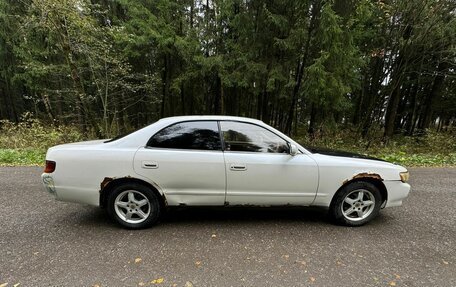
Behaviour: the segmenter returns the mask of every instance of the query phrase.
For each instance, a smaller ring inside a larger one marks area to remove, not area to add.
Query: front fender
[[[362,159],[346,158],[316,154],[312,155],[318,165],[319,171],[319,185],[313,205],[320,206],[329,206],[334,195],[343,185],[350,181],[362,179],[364,178],[378,180],[384,183],[388,193],[388,186],[387,182],[401,182],[399,173],[407,170],[404,167],[381,161]]]

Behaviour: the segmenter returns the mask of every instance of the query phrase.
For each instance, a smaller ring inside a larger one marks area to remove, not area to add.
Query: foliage
[[[27,113],[21,116],[21,123],[14,123],[7,120],[0,121],[0,165],[43,165],[47,149],[52,146],[65,143],[80,141],[84,139],[77,127],[71,126],[59,126],[46,124],[34,118],[32,114]]]
[[[29,149],[6,149],[0,148],[0,166],[36,166],[34,165],[42,166],[44,163],[45,155],[45,151],[41,150],[28,148]]]
[[[0,148],[4,149],[19,150],[37,150],[42,152],[47,150],[51,146],[70,142],[74,142],[83,140],[83,136],[77,128],[72,126],[57,126],[49,125],[31,117],[31,114],[26,114],[22,116],[22,121],[18,124],[5,120],[0,121]]]
[[[407,166],[456,166],[456,133],[452,132],[440,133],[430,130],[425,136],[418,138],[398,135],[386,144],[382,143],[382,134],[379,133],[369,141],[359,137],[353,137],[352,131],[347,129],[342,131],[334,131],[329,133],[321,134],[317,137],[297,137],[298,141],[304,146],[310,147],[315,146],[348,151],[374,156],[392,162]],[[0,165],[43,165],[47,148],[55,145],[79,141],[86,139],[75,126],[61,126],[48,125],[36,119],[32,118],[32,114],[27,114],[22,117],[23,121],[17,124],[5,120],[0,122]],[[95,133],[89,138],[96,138]]]
[[[319,135],[317,138],[302,137],[297,140],[305,146],[313,146],[353,152],[367,155],[383,159],[387,161],[406,166],[456,166],[456,131],[450,131],[443,133],[430,130],[422,137],[416,137],[397,135],[385,144],[382,140],[382,134],[380,131],[375,135],[371,136],[369,140],[353,136],[353,130],[348,129],[341,131],[335,131]]]
[[[51,125],[74,125],[85,135],[94,134],[98,137],[107,137],[143,126],[162,117],[191,114],[226,114],[258,118],[288,134],[317,137],[334,129],[346,130],[366,140],[381,134],[384,144],[398,135],[420,136],[430,129],[441,131],[450,130],[456,124],[456,16],[456,2],[452,0],[371,1],[367,0],[256,0],[252,1],[230,0],[203,1],[199,0],[114,1],[84,0],[2,0],[0,4],[0,118],[18,123],[23,112],[33,112],[37,118]]]

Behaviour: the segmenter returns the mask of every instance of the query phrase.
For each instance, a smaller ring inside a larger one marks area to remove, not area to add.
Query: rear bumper
[[[384,181],[385,186],[387,190],[388,195],[388,199],[385,207],[389,207],[400,206],[402,205],[402,201],[407,197],[409,193],[411,188],[409,184],[408,183],[404,183],[400,181]]]
[[[54,181],[54,180],[51,174],[47,173],[43,173],[41,176],[42,182],[44,186],[46,191],[55,197],[57,197]]]
[[[96,206],[99,206],[99,198],[100,196],[98,191],[95,187],[93,188],[88,188],[77,184],[73,184],[69,186],[65,185],[61,185],[61,183],[59,180],[55,181],[54,174],[47,173],[43,173],[41,176],[43,185],[44,185],[46,191],[52,195],[57,201],[71,202]]]

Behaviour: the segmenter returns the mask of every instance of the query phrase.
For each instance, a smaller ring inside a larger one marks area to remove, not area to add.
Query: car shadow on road
[[[325,209],[309,207],[264,207],[175,207],[167,209],[160,221],[159,225],[174,225],[194,223],[217,223],[218,225],[226,223],[229,224],[246,224],[250,225],[260,222],[282,223],[287,222],[316,223],[331,224]],[[106,211],[100,208],[86,207],[85,212],[81,213],[75,219],[72,214],[67,220],[78,221],[79,224],[87,226],[117,226],[109,218]]]
[[[320,225],[333,225],[327,214],[327,210],[323,208],[309,207],[174,207],[168,209],[163,215],[158,226],[168,227],[197,224],[232,225],[237,225],[250,226],[260,224],[302,224],[311,226]],[[91,207],[87,207],[86,211],[77,218],[72,219],[78,221],[76,224],[89,227],[100,226],[111,228],[122,228],[108,217],[106,210]],[[382,225],[393,219],[380,213],[380,215],[369,223],[370,226]]]
[[[167,224],[206,223],[213,223],[222,224],[226,223],[233,224],[253,224],[261,222],[280,222],[323,223],[330,223],[325,209],[296,207],[208,207],[176,207],[168,210],[162,220],[162,224]]]

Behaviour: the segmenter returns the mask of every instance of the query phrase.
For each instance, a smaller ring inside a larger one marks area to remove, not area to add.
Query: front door
[[[225,167],[217,121],[191,121],[174,124],[161,130],[150,139],[146,147],[140,148],[134,158],[134,168],[137,173],[149,179],[162,189],[169,205],[223,205],[225,198]]]
[[[318,186],[318,168],[314,160],[302,153],[292,156],[288,153],[289,149],[286,141],[271,131],[263,127],[249,123],[230,121],[221,121],[220,125],[224,142],[224,152],[227,180],[226,204],[231,205],[308,205],[312,203],[315,197]]]

